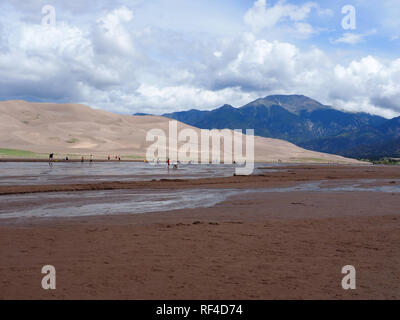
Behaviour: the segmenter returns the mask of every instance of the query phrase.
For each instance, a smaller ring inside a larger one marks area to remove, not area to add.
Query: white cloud
[[[254,3],[253,7],[248,10],[244,16],[245,23],[252,27],[255,32],[265,29],[269,30],[275,28],[282,22],[288,23],[285,27],[289,32],[298,34],[301,36],[308,36],[315,32],[310,24],[304,22],[309,16],[312,10],[315,9],[317,13],[322,15],[327,14],[331,14],[331,10],[323,10],[316,2],[308,2],[299,6],[286,3],[286,0],[280,0],[274,6],[269,6],[265,0],[258,0]]]
[[[299,22],[294,24],[294,33],[301,37],[306,38],[307,38],[316,32],[310,24],[302,22]]]
[[[367,56],[357,61],[353,61],[346,66],[339,64],[334,68],[333,80],[330,92],[330,97],[335,102],[348,110],[355,111],[362,111],[379,114],[390,117],[400,114],[400,59],[389,61],[384,61],[372,56]]]
[[[13,28],[8,28],[11,30],[7,36],[8,45],[6,51],[0,52],[0,68],[2,75],[0,82],[0,94],[5,98],[27,97],[34,100],[65,101],[78,102],[83,100],[89,101],[90,91],[109,90],[117,85],[123,87],[125,82],[129,84],[129,90],[136,84],[135,74],[128,59],[116,59],[118,52],[128,53],[133,49],[130,45],[130,35],[126,32],[121,24],[132,19],[131,12],[123,7],[117,10],[105,14],[103,18],[99,20],[101,28],[97,30],[96,36],[109,42],[103,43],[111,46],[112,50],[99,52],[99,40],[88,30],[60,21],[54,26],[44,26],[37,24],[21,22]],[[117,36],[116,31],[122,31]]]
[[[374,35],[377,33],[376,29],[374,29],[370,31],[365,33],[360,34],[354,33],[344,33],[341,37],[336,40],[332,41],[334,43],[342,43],[354,45],[359,43],[364,42],[366,37]]]
[[[289,39],[284,41],[264,36],[256,31],[248,32],[243,24],[243,32],[223,36],[210,33],[198,33],[172,30],[155,26],[138,27],[136,20],[140,14],[130,7],[122,6],[112,7],[108,4],[99,11],[95,11],[89,21],[85,15],[84,23],[79,23],[79,17],[72,23],[66,19],[58,21],[56,27],[43,27],[38,23],[15,19],[7,19],[7,28],[0,28],[3,39],[0,46],[0,97],[4,99],[25,98],[31,100],[63,102],[79,102],[116,112],[129,113],[139,112],[160,113],[192,108],[209,109],[228,103],[238,107],[259,97],[275,93],[290,94],[295,93],[307,95],[322,102],[355,111],[364,111],[389,116],[400,115],[400,59],[383,59],[369,53],[342,62],[335,54],[324,51],[317,46],[299,45]],[[306,37],[316,31],[307,20],[313,10],[318,14],[330,14],[312,2],[301,5],[294,5],[281,0],[273,6],[268,6],[265,1],[260,0],[246,13],[245,20],[256,28],[282,28],[281,22],[289,23],[288,28],[296,34]]]
[[[96,33],[97,40],[100,45],[100,50],[106,51],[110,50],[113,52],[119,51],[125,54],[129,54],[133,53],[134,48],[130,34],[126,26],[133,18],[133,12],[127,8],[128,7],[123,6],[108,13],[103,17],[97,20]]]
[[[359,43],[363,41],[363,37],[361,34],[349,33],[344,33],[343,36],[332,42],[336,43],[340,43],[355,44]]]
[[[256,98],[256,95],[249,93],[244,93],[238,88],[228,88],[220,90],[208,90],[203,88],[181,85],[183,86],[178,86],[159,88],[152,85],[142,85],[137,89],[138,96],[135,98],[140,100],[140,104],[147,109],[146,110],[154,112],[154,106],[163,106],[158,112],[171,112],[176,111],[176,105],[186,106],[185,109],[197,108],[202,109],[206,108],[211,105],[216,106],[224,105],[228,101],[236,101],[240,106]],[[137,101],[132,101],[133,104],[137,104]]]
[[[240,87],[242,92],[255,93],[261,96],[267,93],[277,93],[288,94],[295,93],[304,94],[317,99],[324,103],[344,108],[350,111],[362,111],[392,117],[400,114],[400,60],[383,60],[371,55],[343,64],[336,62],[334,58],[315,47],[308,50],[302,50],[292,44],[285,42],[261,40],[251,35],[246,35],[240,42],[240,48],[233,59],[215,71],[209,70],[209,78],[214,79],[214,86],[219,88]]]

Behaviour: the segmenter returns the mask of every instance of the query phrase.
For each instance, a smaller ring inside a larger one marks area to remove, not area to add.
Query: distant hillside
[[[367,159],[366,158],[376,159],[384,157],[400,157],[400,117],[389,120],[387,120],[379,126],[364,126],[354,132],[334,136],[321,139],[314,140],[301,144],[303,147],[324,152],[331,152],[348,156]]]
[[[229,105],[225,105],[212,111],[204,111],[194,110],[165,114],[164,116],[178,120],[184,123],[204,129],[222,128],[237,129],[254,128],[256,135],[286,140],[308,149],[317,151],[350,156],[359,156],[358,152],[351,153],[359,144],[369,144],[382,143],[394,138],[393,134],[397,131],[396,124],[385,134],[380,133],[380,126],[384,127],[389,121],[385,118],[364,113],[352,113],[344,112],[322,104],[312,99],[302,95],[273,95],[258,99],[240,108],[235,108]]]
[[[194,110],[165,114],[164,116],[175,119],[190,125],[206,129],[221,128],[237,129],[254,128],[257,135],[265,137],[284,139],[296,144],[300,144],[308,141],[340,134],[349,133],[367,125],[374,126],[379,125],[386,121],[384,118],[363,113],[346,113],[321,104],[314,100],[304,96],[298,95],[285,96],[281,95],[275,95],[259,99],[239,108],[235,108],[229,105],[225,105],[212,111],[204,111]]]
[[[138,112],[140,113],[135,113],[134,116],[150,116],[153,114],[143,113]]]

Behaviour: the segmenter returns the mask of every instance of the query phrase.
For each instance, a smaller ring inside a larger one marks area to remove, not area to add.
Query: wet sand
[[[391,167],[387,166],[351,166],[305,165],[303,166],[262,167],[266,171],[279,169],[279,172],[269,172],[248,176],[240,176],[194,179],[176,179],[172,178],[158,179],[154,179],[150,181],[141,181],[123,182],[116,180],[121,178],[121,176],[115,177],[116,181],[112,181],[93,183],[74,183],[64,184],[0,186],[0,195],[46,192],[67,192],[101,190],[124,190],[147,189],[174,189],[205,188],[209,189],[228,188],[249,189],[271,187],[288,186],[304,182],[310,181],[333,180],[331,181],[344,180],[375,179],[400,179],[400,170],[395,166]],[[256,169],[262,172],[262,168]],[[81,178],[86,179],[83,175]],[[112,176],[107,179],[111,180]]]
[[[17,158],[5,157],[1,158],[0,156],[0,162],[18,162],[27,163],[34,162],[32,163],[41,162],[48,163],[49,159],[45,157],[41,158]],[[144,162],[144,159],[120,159],[122,160],[112,159],[108,160],[107,158],[102,158],[104,159],[95,159],[94,162],[106,162],[110,163],[127,162],[140,162],[140,163]],[[63,162],[61,163],[81,162],[81,158],[80,157],[77,157],[73,158],[68,159],[70,160],[65,160],[65,158],[54,158],[51,162],[56,163]],[[84,163],[89,163],[90,161],[90,157],[86,154],[84,161]]]
[[[297,192],[293,193],[250,193],[245,196],[235,196],[210,208],[187,209],[169,212],[81,218],[8,220],[0,222],[0,299],[17,299],[400,299],[400,194],[373,192]],[[0,192],[11,193],[71,190],[102,190],[106,188],[129,189],[152,188],[213,188],[217,193],[219,188],[260,188],[293,185],[309,181],[327,180],[338,184],[357,179],[375,179],[368,184],[388,185],[400,178],[400,170],[394,167],[309,166],[290,167],[285,171],[250,177],[236,177],[181,181],[155,181],[132,183],[89,184],[62,186],[27,186],[0,188]],[[57,270],[57,290],[49,292],[41,289],[41,267],[46,264],[53,264]],[[344,291],[341,287],[341,268],[345,265],[354,265],[357,270],[357,291]]]

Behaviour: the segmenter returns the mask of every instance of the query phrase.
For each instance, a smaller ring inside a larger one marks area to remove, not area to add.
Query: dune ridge
[[[100,158],[109,154],[113,155],[145,157],[147,148],[151,143],[146,141],[146,135],[149,130],[156,128],[164,130],[168,138],[169,119],[161,116],[135,116],[115,114],[107,111],[94,109],[86,105],[76,104],[35,103],[19,100],[0,102],[0,148],[27,150],[38,153],[77,154],[93,154]],[[306,150],[284,140],[255,137],[255,161],[278,162],[320,162],[361,163],[356,160],[328,154]],[[200,129],[178,122],[178,130],[192,128],[200,135]]]

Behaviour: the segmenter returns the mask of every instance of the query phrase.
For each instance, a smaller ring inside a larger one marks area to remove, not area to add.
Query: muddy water
[[[25,194],[6,196],[0,196],[0,219],[40,217],[52,218],[57,217],[71,217],[122,214],[135,214],[204,207],[211,207],[233,196],[245,196],[251,193],[335,192],[377,192],[400,193],[400,181],[389,185],[376,185],[377,180],[359,180],[357,181],[342,181],[333,183],[328,181],[318,181],[285,188],[267,188],[250,190],[236,189],[224,189],[212,190],[202,189],[180,190],[122,190],[52,193]]]
[[[87,162],[83,163],[76,162],[62,163],[55,163],[50,166],[48,163],[32,163],[6,162],[0,164],[0,185],[28,185],[61,184],[90,183],[94,182],[117,181],[143,181],[155,179],[184,179],[199,178],[220,177],[233,176],[236,166],[223,164],[195,165],[187,164],[178,166],[178,170],[168,169],[167,164],[149,164],[138,162],[95,162],[91,164]],[[272,170],[262,170],[262,172],[273,172],[278,170],[271,169]],[[279,164],[267,165],[274,166],[278,168]],[[261,172],[257,168],[254,173]]]

